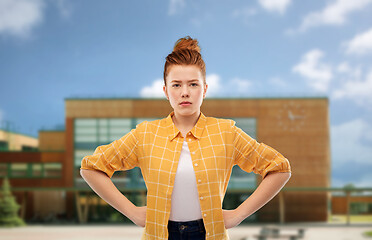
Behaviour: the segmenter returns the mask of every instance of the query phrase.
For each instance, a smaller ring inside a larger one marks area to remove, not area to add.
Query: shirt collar
[[[197,122],[193,128],[192,127],[191,133],[195,138],[200,139],[201,136],[206,124],[207,119],[206,119],[205,115],[201,112]],[[177,134],[181,134],[180,132],[174,124],[172,118],[173,114],[174,116],[174,111],[172,111],[167,117],[165,120],[166,122],[166,126],[168,133],[168,137],[170,140],[171,141],[179,135]]]

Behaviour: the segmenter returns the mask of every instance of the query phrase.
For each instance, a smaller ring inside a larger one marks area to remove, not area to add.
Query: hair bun
[[[198,43],[197,39],[193,39],[189,36],[186,36],[186,37],[178,39],[173,49],[174,52],[177,51],[185,49],[193,50],[198,52],[199,54],[201,50],[198,44]]]

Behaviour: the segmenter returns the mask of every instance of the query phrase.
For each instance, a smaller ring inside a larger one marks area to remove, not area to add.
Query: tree
[[[7,177],[3,180],[3,186],[0,192],[0,226],[11,227],[19,226],[23,226],[26,225],[24,221],[18,215],[18,211],[20,207],[20,205],[16,202],[15,198],[12,194],[11,191],[11,187]]]

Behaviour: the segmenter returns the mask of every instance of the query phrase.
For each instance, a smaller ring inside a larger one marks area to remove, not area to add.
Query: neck
[[[200,110],[191,115],[182,115],[178,114],[175,112],[173,117],[173,121],[177,128],[181,131],[188,131],[192,129],[194,127],[198,120],[200,115]]]

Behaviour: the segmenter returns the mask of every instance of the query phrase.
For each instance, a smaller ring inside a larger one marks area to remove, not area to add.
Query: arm
[[[269,173],[262,181],[261,183],[248,199],[246,199],[237,209],[237,213],[243,220],[254,213],[268,202],[275,196],[278,194],[281,189],[282,189],[289,179],[292,173]]]
[[[291,173],[283,172],[285,173],[268,173],[257,188],[250,197],[245,200],[239,207],[233,210],[224,210],[223,214],[226,228],[232,228],[240,223],[246,218],[251,215],[258,210],[268,202],[276,195],[277,195],[287,182],[291,176]]]
[[[103,199],[114,208],[120,212],[127,217],[137,225],[143,227],[145,226],[146,214],[146,207],[137,207],[124,196],[116,187],[108,176],[103,172],[97,170],[93,170],[81,169],[80,173],[83,178],[94,191]]]

